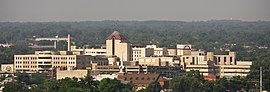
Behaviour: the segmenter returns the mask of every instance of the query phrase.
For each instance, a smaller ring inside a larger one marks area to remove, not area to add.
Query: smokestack
[[[70,44],[71,44],[70,39],[70,34],[68,34],[68,42],[67,40],[68,44],[68,50],[69,52],[71,47]]]

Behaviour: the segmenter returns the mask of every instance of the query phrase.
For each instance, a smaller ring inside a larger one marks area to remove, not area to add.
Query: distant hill
[[[57,35],[62,36],[66,36],[69,32],[73,38],[73,41],[78,45],[83,45],[87,44],[93,46],[96,44],[105,44],[105,38],[109,35],[116,30],[126,36],[133,45],[144,45],[152,43],[157,44],[160,46],[173,47],[179,43],[189,43],[194,44],[196,48],[217,47],[222,47],[225,43],[232,44],[249,44],[269,47],[270,43],[270,21],[259,21],[249,22],[237,20],[212,20],[210,21],[196,21],[192,22],[174,21],[94,21],[72,22],[28,22],[24,23],[14,22],[0,22],[0,43],[24,44],[27,38],[30,38],[34,36],[39,37],[54,37]]]

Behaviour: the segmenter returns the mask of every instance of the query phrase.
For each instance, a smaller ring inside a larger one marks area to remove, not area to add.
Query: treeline
[[[164,89],[158,82],[154,81],[150,83],[147,87],[143,89],[137,90],[137,86],[131,83],[124,82],[124,83],[119,80],[106,78],[99,81],[95,80],[92,76],[87,76],[84,78],[67,78],[58,80],[54,79],[45,79],[45,75],[40,73],[30,75],[22,73],[16,75],[19,76],[14,79],[18,80],[5,84],[4,92],[135,92],[136,90],[139,92],[159,92]],[[201,75],[199,71],[191,71],[186,73],[181,76],[175,76],[168,82],[167,86],[172,89],[172,92],[239,92],[255,92],[259,91],[259,83],[255,80],[248,77],[239,77],[239,76],[228,79],[224,78],[219,78],[215,81],[210,81],[204,80],[203,76]],[[263,86],[263,90],[270,91],[270,83],[269,79],[264,81]]]
[[[27,38],[32,38],[33,36],[40,37],[54,37],[58,35],[63,37],[70,33],[74,39],[72,40],[78,45],[84,45],[88,44],[91,46],[98,44],[104,44],[106,37],[116,30],[126,36],[131,43],[135,45],[144,45],[152,43],[156,44],[160,46],[173,47],[179,43],[189,43],[193,45],[198,48],[209,48],[213,49],[214,47],[218,48],[224,46],[225,43],[232,44],[250,45],[251,44],[262,46],[264,45],[269,46],[270,40],[269,33],[270,35],[270,22],[262,21],[250,22],[246,22],[234,20],[214,20],[212,21],[183,22],[181,21],[97,21],[75,22],[48,22],[10,23],[5,22],[0,24],[0,43],[13,43],[15,44],[24,43]]]

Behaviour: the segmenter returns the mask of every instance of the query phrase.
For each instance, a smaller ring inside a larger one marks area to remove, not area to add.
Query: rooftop
[[[114,39],[118,40],[122,40],[126,38],[117,31],[114,31],[111,35],[106,38],[106,40],[110,40],[114,38]]]

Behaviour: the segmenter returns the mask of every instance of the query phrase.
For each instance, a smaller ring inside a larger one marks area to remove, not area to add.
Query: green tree
[[[23,87],[25,86],[19,83],[13,82],[8,82],[8,83],[4,85],[4,87],[3,92],[27,92],[27,88],[25,87]]]
[[[180,77],[174,77],[171,82],[171,86],[174,92],[189,92],[187,91],[193,92],[197,92],[201,91],[201,81],[197,79],[196,78],[183,76],[178,76]]]
[[[88,90],[88,92],[98,92],[98,88],[99,82],[95,80],[94,79],[92,76],[87,76],[84,78],[80,78],[80,82],[79,80],[80,87]]]
[[[145,88],[147,89],[142,89],[138,91],[140,92],[160,92],[162,89],[161,84],[160,86],[159,82],[154,81],[156,82],[152,82],[149,84],[150,85]]]
[[[121,81],[116,79],[113,79],[105,78],[101,80],[99,86],[99,88],[100,92],[129,92],[133,90],[130,86],[131,85],[121,83]]]

